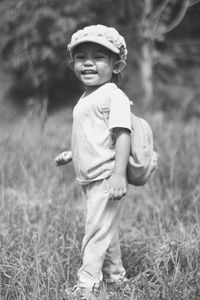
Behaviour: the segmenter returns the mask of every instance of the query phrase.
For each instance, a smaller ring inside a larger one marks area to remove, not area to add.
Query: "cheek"
[[[99,70],[103,73],[104,73],[108,74],[113,72],[113,70],[112,66],[111,66],[108,64],[101,64],[101,67],[100,65]]]
[[[78,63],[74,63],[74,70],[77,70],[81,67],[79,65],[81,64]]]
[[[111,68],[107,66],[106,65],[103,69],[102,67],[102,75],[109,77],[112,77],[113,72],[112,68]]]
[[[77,63],[78,64],[74,64],[74,66],[73,70],[76,75],[79,74],[81,69],[81,65]]]

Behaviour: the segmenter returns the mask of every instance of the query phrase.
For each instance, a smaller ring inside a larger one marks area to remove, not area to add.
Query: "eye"
[[[75,59],[83,60],[85,57],[86,56],[82,53],[76,53],[74,56]]]
[[[105,59],[106,57],[106,55],[102,53],[97,53],[95,56],[95,58],[100,59]]]

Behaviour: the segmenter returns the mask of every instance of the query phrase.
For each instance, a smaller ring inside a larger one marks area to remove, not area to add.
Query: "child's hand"
[[[127,181],[126,176],[125,176],[118,174],[113,173],[109,180],[109,198],[111,199],[120,200],[125,194],[126,196],[127,190]]]
[[[61,153],[55,158],[54,162],[55,160],[55,165],[58,166],[64,165],[71,161],[72,159],[72,152],[70,151],[65,151]]]

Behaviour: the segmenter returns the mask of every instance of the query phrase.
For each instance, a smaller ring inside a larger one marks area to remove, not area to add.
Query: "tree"
[[[0,0],[0,11],[1,15],[0,24],[1,39],[0,44],[1,53],[7,69],[11,71],[15,78],[18,86],[22,87],[26,98],[33,96],[39,100],[44,110],[49,100],[52,88],[64,78],[69,82],[68,86],[70,91],[73,82],[66,70],[66,48],[66,41],[70,39],[72,32],[76,30],[80,27],[94,23],[102,23],[106,25],[115,27],[124,35],[129,47],[129,60],[131,64],[133,60],[138,61],[141,75],[141,81],[144,92],[144,103],[150,104],[153,98],[153,71],[156,63],[161,56],[156,46],[157,41],[164,41],[168,32],[172,31],[183,19],[189,7],[199,2],[200,0],[98,0],[38,0],[34,1],[30,0]]]
[[[198,3],[199,0],[134,0],[96,0],[91,3],[90,7],[96,15],[95,20],[100,23],[104,19],[104,24],[115,27],[120,30],[121,33],[125,35],[126,40],[131,47],[129,52],[129,56],[132,56],[130,62],[137,61],[140,70],[141,78],[141,83],[143,91],[143,104],[150,105],[153,99],[154,89],[153,75],[154,73],[154,67],[161,57],[160,53],[155,44],[159,41],[164,42],[167,34],[175,28],[183,19],[187,12],[188,8]]]
[[[39,0],[35,1],[29,0],[22,0],[18,1],[12,0],[4,0],[0,2],[1,20],[1,35],[3,39],[1,43],[1,54],[6,66],[7,70],[11,71],[18,85],[22,86],[25,92],[26,98],[34,96],[41,105],[41,113],[46,119],[46,114],[49,98],[49,92],[52,84],[61,77],[68,79],[66,71],[67,59],[66,60],[67,48],[67,43],[72,33],[77,27],[79,23],[84,23],[89,17],[89,13],[87,10],[87,4],[90,0],[77,1],[69,0],[65,1],[55,0]]]
[[[158,57],[158,52],[156,51],[155,42],[158,41],[164,40],[167,34],[175,28],[183,19],[189,7],[198,3],[200,1],[198,0],[144,0],[143,5],[143,10],[142,17],[140,23],[141,49],[140,63],[141,77],[141,81],[143,86],[144,94],[144,101],[148,106],[153,99],[153,71],[155,63]]]

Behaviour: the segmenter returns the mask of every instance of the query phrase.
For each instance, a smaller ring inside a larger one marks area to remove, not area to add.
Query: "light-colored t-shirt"
[[[131,130],[130,102],[127,96],[113,83],[106,83],[87,96],[82,96],[74,108],[73,113],[72,144],[72,152],[73,162],[77,177],[77,181],[81,184],[87,184],[93,181],[103,179],[109,177],[113,171],[115,160],[115,142],[112,136],[112,129],[118,127],[126,128],[126,129]]]

